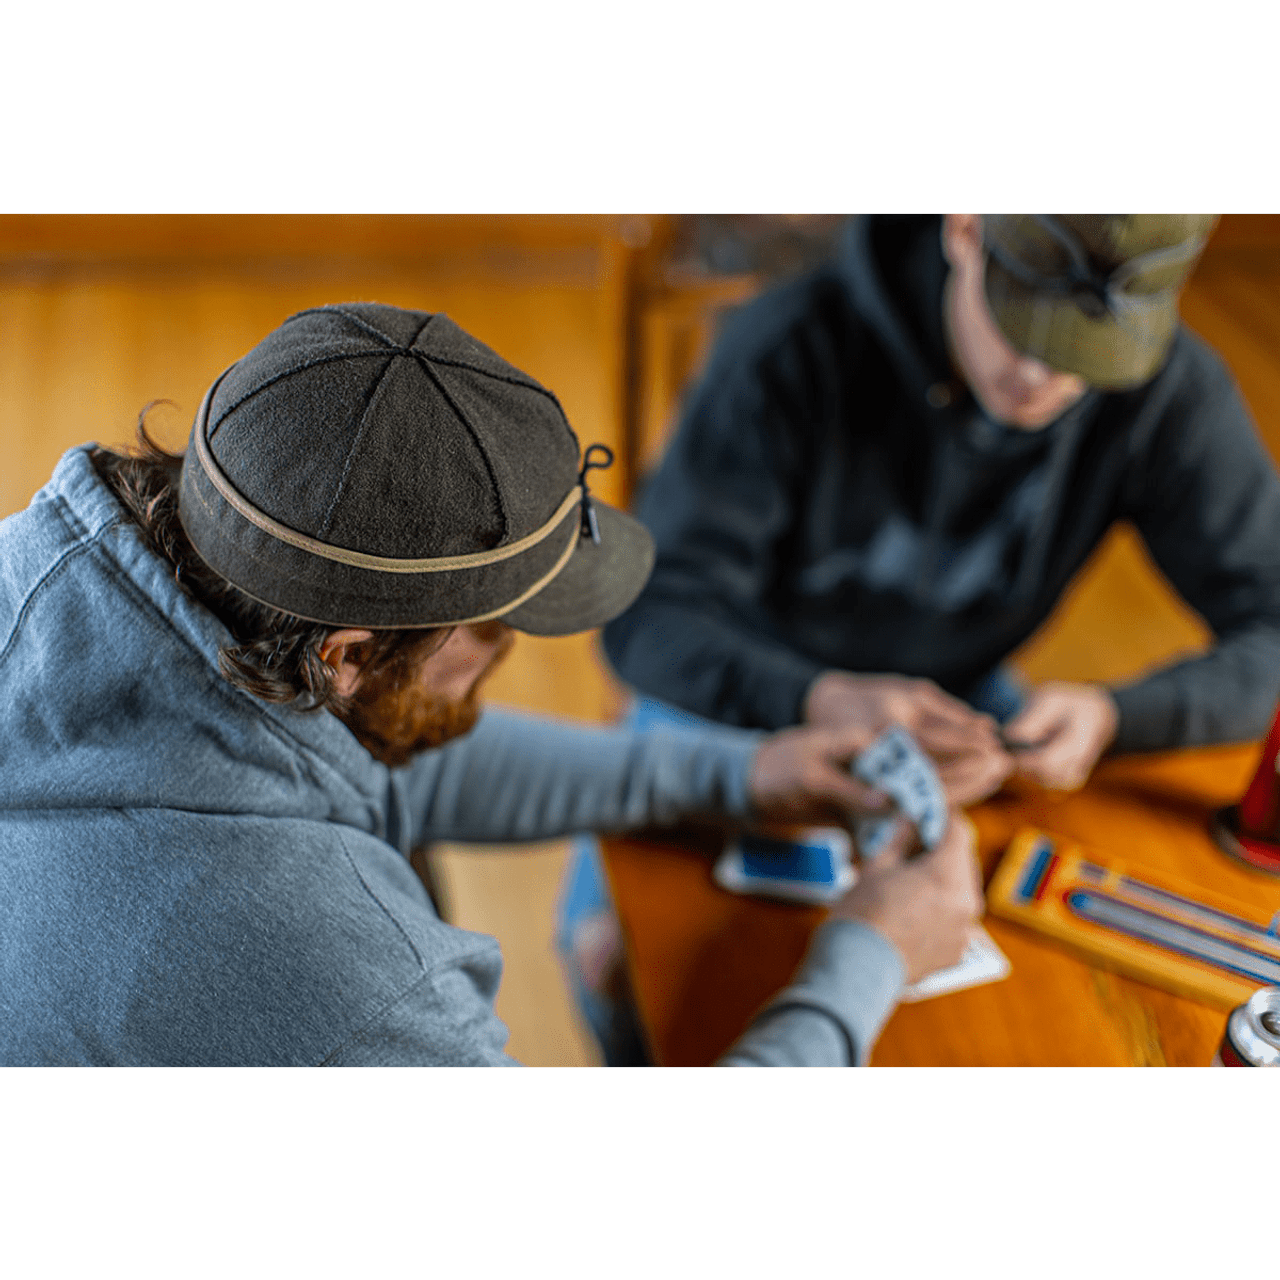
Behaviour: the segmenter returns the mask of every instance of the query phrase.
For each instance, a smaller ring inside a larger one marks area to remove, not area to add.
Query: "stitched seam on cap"
[[[430,359],[418,352],[414,352],[424,370],[458,416],[471,436],[483,461],[496,497],[503,526],[503,530],[499,542],[510,536],[511,528],[510,521],[503,493],[492,464],[489,454],[469,418],[455,400],[435,370],[431,366]]]
[[[577,447],[578,439],[559,400],[554,393],[536,383],[482,368],[464,361],[423,353],[413,353],[432,363],[454,368],[459,368],[541,394],[552,402],[560,414],[564,425]]]
[[[360,417],[357,433],[350,446],[339,481],[316,536],[321,539],[328,535],[337,505],[343,493],[354,460],[365,430],[370,408],[398,353],[394,351],[388,354],[387,363],[368,393]]]
[[[368,394],[361,414],[359,428],[350,448],[337,488],[317,534],[321,538],[327,536],[330,531],[336,508],[345,488],[357,449],[363,436],[370,408],[394,362],[396,355],[405,354],[414,346],[434,317],[429,315],[406,346],[394,342],[386,365]],[[376,334],[378,331],[366,325],[357,317],[339,308],[332,308],[339,314]]]
[[[404,344],[400,349],[408,353],[418,354],[415,350],[417,343],[426,329],[435,318],[434,314],[428,316],[424,322],[415,333],[412,339],[408,344]]]
[[[407,345],[410,350],[415,349],[417,343],[430,325],[439,318],[439,313],[430,313],[423,324],[415,334],[412,341]]]
[[[513,374],[485,368],[481,366],[464,360],[441,356],[435,353],[414,351],[416,354],[436,364],[466,369],[475,373],[534,391],[553,401],[559,409],[559,403],[553,392],[530,378],[517,377]]]
[[[208,427],[206,433],[207,439],[211,442],[222,422],[246,402],[285,378],[321,365],[347,359],[368,357],[385,358],[388,354],[386,350],[382,350],[355,352],[341,352],[317,358],[286,369],[261,384],[224,409]]]
[[[314,309],[310,314],[336,314],[343,317],[370,335],[378,338],[395,349],[403,346],[389,335],[384,333],[371,323],[339,306],[326,307]]]

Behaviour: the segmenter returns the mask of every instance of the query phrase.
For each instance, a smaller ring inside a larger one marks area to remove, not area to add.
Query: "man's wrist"
[[[833,695],[837,695],[852,677],[849,673],[834,669],[821,671],[806,689],[802,702],[801,711],[804,723],[821,725],[835,722],[839,716],[833,716],[828,704]]]

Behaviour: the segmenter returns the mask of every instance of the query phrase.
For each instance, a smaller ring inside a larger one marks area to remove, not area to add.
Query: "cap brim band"
[[[255,600],[298,617],[323,624],[381,629],[447,626],[500,618],[533,634],[564,635],[595,628],[620,613],[635,599],[651,571],[654,555],[651,536],[636,520],[593,498],[601,542],[581,536],[580,502],[561,507],[552,534],[534,540],[518,555],[494,559],[485,555],[461,568],[456,559],[445,572],[433,563],[422,573],[387,572],[318,555],[308,547],[285,542],[226,500],[195,457],[193,446],[183,469],[180,496],[181,520],[196,550],[211,568]]]

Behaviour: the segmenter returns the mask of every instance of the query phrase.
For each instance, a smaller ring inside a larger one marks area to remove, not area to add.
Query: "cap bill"
[[[985,288],[990,309],[1001,331],[1015,350],[1038,359],[1056,370],[1077,375],[1090,385],[1102,391],[1124,391],[1144,384],[1158,372],[1170,351],[1178,323],[1177,299],[1173,294],[1157,303],[1137,306],[1128,314],[1088,316],[1070,297],[1039,292],[1028,287],[992,260],[987,265]]]
[[[503,616],[503,621],[523,632],[546,636],[566,635],[597,628],[623,612],[636,599],[652,571],[655,555],[654,541],[646,528],[631,516],[592,497],[601,541],[597,544],[588,536],[582,536],[564,567],[549,584],[530,599]]]

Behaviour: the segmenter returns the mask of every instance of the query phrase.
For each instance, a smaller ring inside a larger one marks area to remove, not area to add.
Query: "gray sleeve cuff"
[[[865,1065],[874,1042],[900,996],[906,977],[902,958],[893,944],[869,926],[852,920],[829,920],[819,928],[794,982],[775,997],[719,1064],[734,1066],[832,1066]]]

